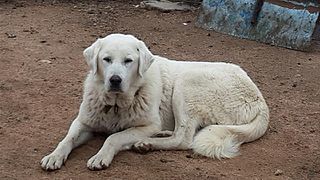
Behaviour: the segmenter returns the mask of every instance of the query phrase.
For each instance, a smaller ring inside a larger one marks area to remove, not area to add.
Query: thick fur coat
[[[133,148],[139,151],[160,150],[182,150],[193,149],[195,153],[214,158],[230,158],[236,156],[242,143],[253,141],[261,137],[266,131],[268,127],[269,117],[268,107],[260,91],[248,76],[239,66],[227,63],[191,62],[169,60],[151,53],[143,42],[130,35],[113,34],[97,41],[84,51],[84,55],[91,69],[85,82],[83,100],[77,117],[73,122],[67,135],[52,153],[42,159],[41,165],[44,170],[52,170],[59,169],[67,158],[72,149],[86,142],[91,137],[93,132],[104,132],[110,134],[99,152],[88,161],[87,165],[90,170],[99,170],[109,166],[113,158],[119,151]],[[114,82],[115,76],[118,82]]]

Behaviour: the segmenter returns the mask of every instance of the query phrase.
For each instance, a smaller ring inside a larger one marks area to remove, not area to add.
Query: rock
[[[279,169],[277,169],[274,174],[275,176],[279,176],[283,174],[283,171]]]
[[[187,157],[185,158],[193,158],[193,155],[189,154],[185,156]]]
[[[16,38],[16,35],[12,33],[4,33],[6,34],[8,38]]]
[[[96,10],[92,9],[90,9],[86,12],[89,14],[95,14]]]
[[[49,60],[41,60],[38,62],[51,64],[53,62]]]
[[[178,11],[188,11],[193,9],[191,6],[184,4],[180,2],[172,2],[165,0],[158,1],[154,0],[146,0],[148,1],[143,1],[140,3],[140,7],[143,8],[148,9],[150,10],[155,9],[159,10],[163,12]]]
[[[15,3],[14,6],[13,10],[14,9],[15,9],[19,7],[20,8],[21,7],[25,7],[24,3],[26,2],[18,2],[20,3]]]
[[[311,131],[310,129],[310,133],[314,133],[316,131],[312,129]]]
[[[302,77],[302,75],[300,74],[296,74],[295,77],[298,78]]]
[[[297,87],[297,83],[295,81],[292,85],[292,87]]]
[[[280,76],[276,75],[275,76],[271,78],[274,80],[278,79],[278,77]]]
[[[39,32],[37,31],[32,27],[29,28],[31,29],[23,29],[22,32],[30,32],[30,34],[34,34]]]
[[[161,162],[163,163],[174,162],[174,160],[170,160],[161,158],[160,161]]]

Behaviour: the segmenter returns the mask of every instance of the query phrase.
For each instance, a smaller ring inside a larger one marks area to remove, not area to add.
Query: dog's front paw
[[[109,154],[108,155],[100,153],[97,153],[97,154],[90,158],[87,163],[87,167],[91,170],[99,170],[106,169],[110,164],[113,158],[113,156]]]
[[[50,154],[46,156],[42,159],[40,164],[41,164],[42,169],[46,170],[47,171],[51,171],[55,170],[60,169],[63,164],[67,158],[67,156],[65,155],[53,152],[53,153]]]
[[[148,152],[153,150],[153,147],[151,143],[145,142],[138,142],[134,144],[132,148],[134,151],[139,153],[144,154]]]

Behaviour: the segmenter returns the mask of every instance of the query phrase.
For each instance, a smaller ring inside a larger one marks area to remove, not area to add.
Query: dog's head
[[[106,90],[110,93],[126,93],[129,89],[138,79],[143,77],[144,73],[148,70],[154,59],[152,53],[149,51],[144,42],[141,41],[131,35],[117,34],[112,34],[105,37],[106,38],[99,39],[95,42],[89,47],[85,49],[83,53],[87,62],[91,69],[91,73],[93,73],[97,78],[101,78],[104,82]]]

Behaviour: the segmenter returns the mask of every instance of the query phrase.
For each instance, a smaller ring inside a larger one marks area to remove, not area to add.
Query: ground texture
[[[198,12],[176,12],[164,13],[156,10],[150,11],[136,7],[139,1],[122,1],[40,1],[0,1],[0,163],[0,179],[155,179],[320,179],[320,56],[319,43],[315,42],[309,52],[300,52],[239,39],[198,28],[194,26]],[[189,151],[157,151],[143,155],[128,151],[119,153],[108,169],[101,171],[89,171],[86,167],[86,162],[102,145],[104,138],[98,137],[74,151],[62,169],[54,172],[46,172],[41,169],[39,163],[42,157],[53,150],[57,144],[64,136],[79,107],[82,97],[82,84],[88,70],[82,54],[83,49],[91,44],[96,38],[113,32],[130,33],[144,40],[148,45],[153,53],[177,60],[203,60],[233,62],[244,68],[260,88],[270,107],[270,128],[264,137],[257,141],[241,146],[241,155],[233,159],[221,161],[195,156]]]

